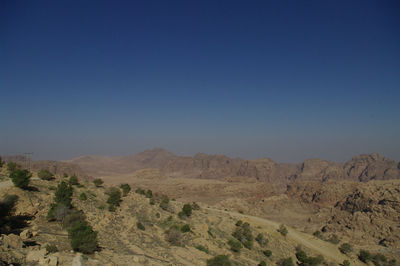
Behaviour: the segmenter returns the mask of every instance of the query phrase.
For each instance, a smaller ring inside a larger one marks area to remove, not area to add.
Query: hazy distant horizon
[[[34,159],[64,160],[88,154],[123,155],[133,154],[155,147],[162,147],[178,155],[193,155],[199,152],[251,159],[269,157],[278,162],[301,162],[310,157],[342,162],[356,155],[375,152],[400,162],[400,15],[400,1],[258,1],[252,2],[236,1],[155,1],[149,2],[61,1],[1,1],[0,6],[0,135],[0,154],[16,154],[34,151]]]

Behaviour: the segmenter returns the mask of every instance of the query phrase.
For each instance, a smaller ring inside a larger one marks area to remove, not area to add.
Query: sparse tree
[[[109,197],[107,201],[107,202],[109,205],[109,209],[110,211],[114,211],[117,206],[119,206],[121,199],[121,192],[119,188],[113,187],[113,189],[112,187],[108,193]]]
[[[16,187],[18,187],[22,189],[28,189],[30,181],[30,179],[32,175],[29,171],[24,169],[25,170],[19,169],[18,168],[11,172],[9,176],[12,181]]]
[[[242,247],[242,246],[241,242],[238,241],[234,239],[230,239],[228,242],[228,244],[230,247],[231,251],[236,252],[234,253],[239,253]]]
[[[75,251],[81,252],[87,254],[92,254],[96,249],[97,251],[97,232],[93,231],[92,227],[85,221],[81,221],[76,224],[70,228],[68,230],[68,235],[72,249]]]
[[[63,181],[59,183],[55,192],[55,196],[54,201],[56,204],[62,204],[70,208],[72,207],[72,203],[73,189],[71,185],[72,184],[68,184],[64,181]]]
[[[169,198],[166,196],[162,196],[162,198],[159,206],[160,206],[161,209],[166,210],[168,209],[169,203]]]
[[[4,164],[4,163],[1,156],[0,157],[0,168],[2,168]]]
[[[348,254],[353,251],[353,247],[348,243],[343,243],[343,244],[338,247],[340,248],[338,248],[340,252],[344,254]]]

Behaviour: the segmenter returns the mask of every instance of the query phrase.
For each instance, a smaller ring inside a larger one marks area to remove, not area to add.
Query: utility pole
[[[31,164],[33,152],[26,152],[24,153],[25,159],[25,165],[26,167],[30,172],[31,168]]]

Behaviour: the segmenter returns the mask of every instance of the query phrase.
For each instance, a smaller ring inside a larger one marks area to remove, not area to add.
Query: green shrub
[[[338,247],[340,248],[338,248],[340,252],[344,254],[348,254],[353,251],[353,247],[348,243],[343,243],[343,244]]]
[[[209,254],[209,251],[207,247],[206,249],[206,247],[201,245],[197,245],[196,248],[197,249],[201,251],[207,253],[205,254]]]
[[[104,182],[102,179],[98,178],[96,179],[94,179],[93,182],[96,187],[101,187]]]
[[[47,244],[45,247],[47,252],[52,253],[58,252],[58,249],[56,245],[52,244]]]
[[[71,246],[74,251],[78,251],[86,254],[90,254],[97,250],[97,232],[93,231],[92,227],[85,221],[81,221],[70,228],[68,230],[68,238],[69,236]]]
[[[160,218],[160,213],[156,213],[156,218]]]
[[[280,231],[281,235],[286,236],[288,233],[288,231],[285,225],[281,224],[278,230],[279,233]]]
[[[272,255],[272,251],[270,250],[264,250],[263,253],[266,257],[270,257]]]
[[[149,203],[151,205],[155,205],[156,202],[154,198],[150,198]]]
[[[268,243],[268,239],[265,239],[264,235],[261,233],[259,233],[256,237],[255,239],[261,247],[263,247],[267,245]]]
[[[342,266],[350,266],[350,262],[348,260],[344,260],[342,264]]]
[[[5,195],[1,201],[0,202],[0,229],[6,222],[6,218],[9,217],[14,210],[14,208],[18,200],[18,196],[14,195]],[[1,234],[1,229],[0,232]]]
[[[17,169],[13,171],[12,171],[9,176],[12,181],[16,187],[18,187],[22,189],[28,189],[29,187],[30,179],[32,175],[28,170]]]
[[[66,182],[63,181],[59,183],[55,192],[55,196],[54,201],[56,204],[62,204],[70,208],[72,207],[72,201],[73,189],[71,185],[66,183]]]
[[[310,257],[300,248],[302,247],[298,247],[297,246],[295,255],[299,262],[301,262],[300,265],[305,266],[315,266],[321,264],[324,260],[324,258],[320,255],[316,257]]]
[[[146,194],[145,190],[141,189],[142,188],[137,188],[135,191],[135,193],[142,195],[145,195]]]
[[[66,173],[64,173],[63,176],[64,178],[68,178],[68,174]]]
[[[253,244],[253,236],[250,227],[249,223],[245,222],[246,223],[242,223],[241,226],[237,226],[232,234],[233,238],[234,237],[244,245],[247,249],[251,249]]]
[[[294,266],[294,264],[292,258],[285,258],[287,259],[283,259],[279,261],[278,261],[277,265],[280,266]]]
[[[70,185],[78,185],[79,183],[79,181],[76,175],[74,175],[70,177],[69,182]]]
[[[207,260],[207,266],[230,266],[231,264],[231,263],[228,256],[224,255],[218,255],[212,258]]]
[[[7,165],[7,169],[9,172],[13,172],[16,171],[16,170],[21,168],[20,165],[16,164],[18,163],[12,162],[8,162]]]
[[[87,197],[85,193],[83,191],[80,195],[80,200],[85,201],[87,200]]]
[[[182,209],[183,214],[187,217],[190,217],[192,213],[192,206],[189,204],[184,204],[183,208]]]
[[[127,196],[128,194],[131,190],[131,188],[129,184],[121,184],[120,186],[121,190],[122,188],[123,196]]]
[[[169,198],[167,196],[163,196],[159,206],[160,206],[160,208],[166,211],[167,209],[168,211],[169,203]]]
[[[182,233],[183,232],[184,233],[192,231],[191,230],[190,225],[189,224],[186,224],[182,225],[180,229]]]
[[[366,263],[372,259],[372,257],[371,253],[365,250],[360,250],[358,257],[362,262]]]
[[[140,222],[136,222],[138,223],[136,224],[138,229],[145,231],[143,230],[145,230],[145,226]]]
[[[236,253],[239,253],[242,247],[241,241],[240,243],[239,241],[232,239],[231,238],[228,242],[228,246],[229,245],[231,250]]]
[[[327,240],[327,241],[333,244],[337,244],[336,245],[340,243],[340,241],[337,235],[335,234],[334,234],[328,239]]]
[[[178,246],[182,244],[181,242],[182,240],[182,235],[180,231],[175,227],[171,227],[166,233],[166,241],[173,245],[174,245]]]
[[[238,220],[235,225],[238,226],[240,226],[244,223],[240,220]]]
[[[110,211],[114,211],[117,206],[119,206],[121,199],[121,193],[120,189],[113,187],[115,188],[111,188],[108,193],[109,197],[107,201],[107,202],[109,205],[109,209]]]
[[[148,189],[145,194],[145,197],[148,198],[152,198],[153,196],[152,190]]]
[[[49,171],[46,169],[41,169],[38,174],[38,177],[43,180],[50,180],[54,179],[54,175]]]
[[[258,265],[259,266],[267,266],[266,262],[265,261],[261,261]]]

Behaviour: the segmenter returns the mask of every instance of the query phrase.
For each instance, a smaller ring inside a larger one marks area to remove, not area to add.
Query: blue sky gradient
[[[269,157],[282,162],[296,162],[316,157],[343,162],[360,153],[377,152],[400,161],[400,1],[388,1],[1,1],[0,7],[0,154],[15,154],[32,151],[36,159],[67,159],[86,154],[117,155],[133,154],[152,147],[163,147],[177,154],[218,153],[247,158]]]

